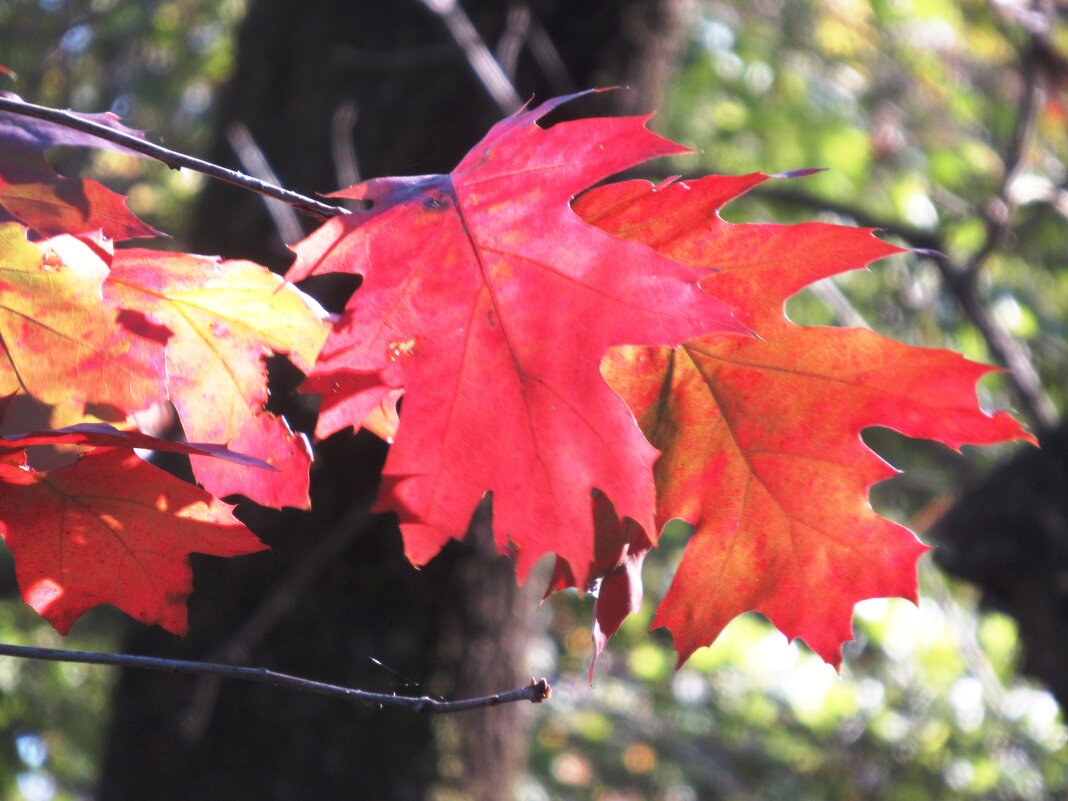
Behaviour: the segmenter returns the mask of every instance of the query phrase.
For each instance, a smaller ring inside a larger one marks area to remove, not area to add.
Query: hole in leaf
[[[300,289],[313,297],[329,312],[333,314],[338,314],[342,312],[346,304],[362,282],[362,276],[358,275],[337,273],[331,273],[320,275],[313,275],[299,282]]]

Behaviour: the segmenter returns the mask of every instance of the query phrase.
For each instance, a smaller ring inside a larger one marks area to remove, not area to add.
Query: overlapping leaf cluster
[[[145,235],[122,204],[81,182],[51,175],[42,159],[45,146],[97,144],[71,132],[0,115],[0,139],[16,143],[0,161],[0,203],[13,220],[0,227],[0,338],[9,411],[27,399],[48,405],[63,423],[106,408],[121,417],[164,401],[172,403],[190,439],[229,446],[222,454],[193,451],[194,472],[203,491],[162,475],[123,447],[125,434],[85,427],[32,440],[67,437],[96,448],[72,466],[41,473],[26,467],[22,439],[1,466],[2,518],[25,598],[62,630],[95,603],[114,602],[139,619],[182,631],[190,551],[235,555],[260,547],[217,498],[235,493],[271,506],[307,506],[309,450],[281,419],[265,412],[264,355],[283,352],[309,376],[303,390],[323,397],[317,437],[362,425],[392,440],[378,506],[398,514],[409,560],[420,566],[467,529],[474,510],[490,492],[498,549],[514,555],[521,580],[545,554],[557,557],[551,588],[597,588],[597,650],[641,600],[640,565],[667,520],[685,519],[696,532],[655,622],[671,629],[683,660],[745,610],[760,609],[790,636],[803,638],[828,661],[837,663],[855,602],[865,597],[914,594],[916,557],[924,548],[911,533],[873,513],[867,489],[893,472],[859,440],[860,429],[877,424],[958,447],[1027,436],[1010,417],[979,410],[973,384],[987,370],[950,353],[909,348],[866,331],[796,327],[781,314],[784,300],[805,285],[897,251],[865,230],[826,225],[728,225],[717,214],[722,205],[766,178],[763,174],[652,185],[633,181],[589,187],[653,157],[685,151],[648,131],[642,118],[580,120],[542,128],[538,121],[569,98],[560,98],[500,122],[449,175],[377,179],[337,194],[370,202],[370,209],[334,217],[299,245],[285,285],[257,264],[112,247],[111,240]],[[290,283],[331,271],[363,276],[360,288],[328,332],[324,314]],[[243,465],[233,451],[267,462],[273,471]]]
[[[4,539],[15,554],[17,577],[24,599],[64,633],[87,608],[110,602],[141,621],[182,633],[186,626],[185,599],[193,588],[187,555],[192,552],[231,556],[262,550],[263,546],[218,498],[235,493],[272,505],[307,506],[310,448],[279,419],[263,410],[267,398],[264,356],[283,352],[307,370],[326,336],[326,322],[319,306],[257,264],[154,251],[114,248],[113,242],[156,233],[127,210],[123,199],[91,181],[56,175],[47,164],[44,151],[53,145],[104,147],[99,139],[46,122],[0,112],[0,353],[0,393],[4,398],[0,429],[7,436],[0,445],[0,514]],[[204,446],[164,441],[129,429],[127,417],[164,404],[173,404],[189,440],[217,444]],[[200,488],[177,479],[136,456],[133,447],[189,453]],[[79,446],[76,461],[49,470],[37,469],[26,448],[40,445]],[[94,120],[135,136],[112,117],[98,114]],[[43,415],[56,430],[34,431]]]

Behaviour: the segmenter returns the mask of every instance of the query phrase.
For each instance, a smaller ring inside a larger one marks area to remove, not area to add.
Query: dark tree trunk
[[[1062,424],[1042,440],[1040,449],[1026,448],[961,497],[954,507],[939,521],[934,532],[939,548],[935,553],[937,561],[947,572],[977,584],[983,591],[983,603],[1017,619],[1023,647],[1022,669],[1046,683],[1064,711],[1068,712],[1068,424]]]
[[[540,586],[516,590],[511,566],[482,535],[451,547],[420,574],[406,564],[393,518],[367,516],[386,446],[370,435],[342,433],[320,446],[313,475],[313,513],[246,509],[244,515],[273,551],[243,560],[198,559],[190,635],[182,641],[154,631],[136,631],[127,646],[131,652],[236,660],[337,683],[386,691],[402,679],[370,662],[371,656],[434,693],[465,696],[511,688],[529,677],[524,653]],[[258,687],[129,673],[120,680],[100,797],[106,801],[189,799],[422,799],[435,788],[473,799],[507,799],[524,762],[527,708],[511,705],[444,721],[398,712],[365,710],[329,699]],[[257,0],[240,33],[237,73],[219,108],[220,131],[237,121],[246,126],[286,186],[308,193],[338,188],[338,169],[331,156],[339,109],[355,109],[353,145],[363,177],[447,171],[501,115],[439,19],[417,0],[386,3],[345,0]],[[543,98],[579,87],[628,83],[636,89],[600,96],[581,110],[652,109],[658,102],[682,44],[689,0],[617,0],[584,4],[563,0],[531,3],[531,18],[557,47],[567,74],[541,69],[525,47],[517,65],[519,96]],[[280,270],[289,257],[259,197],[216,183],[203,196],[192,235],[192,250],[258,260]],[[463,5],[491,47],[506,25],[508,6],[503,0],[472,0]],[[283,365],[271,374],[276,398],[296,380]],[[303,428],[311,425],[310,415],[297,407],[285,409]],[[220,143],[213,160],[233,164],[229,148]]]

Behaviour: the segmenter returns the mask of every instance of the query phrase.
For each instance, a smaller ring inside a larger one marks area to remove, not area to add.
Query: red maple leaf
[[[102,231],[105,236],[116,240],[157,236],[158,232],[140,220],[126,207],[125,198],[93,180],[64,177],[54,172],[44,155],[47,149],[59,146],[90,147],[137,155],[123,147],[61,125],[0,110],[0,220],[14,218],[45,237],[63,234],[89,234]],[[142,139],[142,133],[122,125],[115,114],[81,114],[77,116]],[[2,96],[15,99],[10,93],[2,92]]]
[[[172,332],[166,344],[167,393],[177,410],[187,436],[194,440],[227,444],[232,450],[261,459],[276,468],[277,472],[252,471],[231,462],[200,456],[191,457],[195,476],[208,491],[219,497],[238,493],[264,505],[306,508],[309,504],[309,468],[312,456],[304,436],[291,431],[284,419],[264,410],[268,395],[263,357],[282,352],[307,373],[327,336],[325,313],[313,300],[260,265],[245,261],[223,261],[201,256],[131,249],[116,252],[105,288],[105,298],[110,304],[137,310]]]
[[[653,157],[684,152],[683,148],[647,131],[644,118],[591,119],[540,128],[536,122],[570,98],[559,98],[498,123],[449,175],[377,179],[337,194],[374,202],[371,210],[335,218],[297,246],[298,260],[286,278],[296,281],[314,273],[347,272],[364,276],[311,376],[310,385],[328,393],[334,383],[363,388],[354,414],[341,415],[342,402],[319,424],[318,436],[363,422],[362,414],[383,400],[382,387],[405,390],[403,416],[385,467],[380,506],[399,512],[408,557],[415,565],[426,563],[450,538],[462,536],[482,495],[492,491],[495,534],[499,549],[515,551],[521,580],[544,553],[556,552],[582,582],[595,560],[590,493],[596,488],[609,495],[619,512],[652,528],[654,508],[653,451],[598,370],[607,347],[620,344],[672,344],[708,330],[741,330],[724,305],[698,288],[699,271],[584,223],[569,207],[573,196],[606,177]]]
[[[748,610],[760,611],[790,638],[801,638],[828,662],[839,664],[841,643],[850,638],[853,605],[866,597],[916,596],[915,560],[925,547],[905,528],[875,515],[868,502],[868,488],[896,472],[863,444],[859,432],[868,426],[884,426],[910,436],[934,439],[953,447],[1030,438],[1008,414],[985,415],[976,405],[975,382],[990,369],[949,352],[908,347],[866,330],[795,326],[781,314],[785,299],[814,280],[862,266],[899,250],[873,237],[869,230],[814,223],[794,226],[726,223],[716,213],[725,202],[768,177],[753,175],[734,178],[715,177],[657,187],[636,180],[591,190],[574,204],[583,218],[615,234],[642,241],[666,255],[708,270],[702,286],[732,304],[757,337],[721,333],[697,337],[676,348],[618,348],[605,359],[604,375],[634,411],[648,439],[663,452],[656,466],[659,525],[680,517],[696,529],[652,625],[670,629],[682,663],[699,646],[710,644],[731,619]],[[639,541],[626,560],[606,571],[598,604],[599,649],[640,597],[636,567],[643,555]],[[557,586],[568,582],[558,569]]]
[[[24,599],[63,635],[86,610],[105,603],[113,604],[138,620],[181,635],[187,629],[186,599],[192,590],[192,572],[187,559],[190,552],[230,556],[256,552],[265,548],[231,513],[231,506],[145,462],[129,450],[105,448],[84,455],[72,466],[42,473],[18,466],[10,456],[0,460],[0,532],[15,556],[17,580]]]

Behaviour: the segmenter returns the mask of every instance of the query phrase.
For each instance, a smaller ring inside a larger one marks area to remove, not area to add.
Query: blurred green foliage
[[[135,3],[119,0],[0,0],[0,63],[15,73],[14,82],[0,76],[0,86],[38,104],[89,112],[113,111],[133,127],[148,131],[154,141],[186,153],[199,154],[205,150],[212,134],[210,110],[215,91],[231,72],[233,55],[233,30],[245,12],[246,0],[152,0]],[[195,192],[202,184],[201,176],[185,171],[173,171],[158,163],[105,153],[62,152],[52,157],[63,172],[94,175],[114,190],[129,194],[131,208],[162,231],[182,231]]]
[[[861,603],[841,677],[798,643],[790,644],[757,616],[744,616],[676,673],[669,637],[646,629],[687,536],[686,526],[671,526],[646,570],[647,603],[641,615],[628,622],[601,658],[593,691],[585,685],[590,650],[588,601],[563,596],[544,606],[549,633],[531,646],[531,672],[556,676],[552,701],[540,708],[521,798],[614,801],[941,799],[1054,799],[1068,794],[1066,733],[1051,696],[1016,675],[1017,633],[1007,617],[979,614],[972,594],[925,566],[922,604],[878,600]],[[1010,234],[985,260],[978,287],[984,307],[1022,346],[1058,407],[1065,404],[1067,279],[1066,101],[1056,77],[1022,61],[1032,5],[1015,0],[749,0],[745,2],[701,2],[685,67],[659,126],[703,152],[672,167],[685,174],[826,168],[826,172],[756,190],[726,210],[730,220],[877,222],[890,233],[935,237],[951,259],[966,262],[985,246],[993,202],[1005,204]],[[232,66],[232,29],[245,9],[242,0],[87,0],[0,0],[0,62],[19,75],[8,87],[34,102],[89,111],[112,109],[165,144],[192,153],[203,151],[210,130],[212,97]],[[112,674],[102,668],[0,660],[0,798],[38,801],[86,797],[93,783]],[[988,344],[945,291],[933,262],[914,254],[898,257],[790,301],[790,315],[799,322],[836,325],[858,316],[886,335],[918,345],[951,347],[989,361]],[[865,438],[908,474],[877,488],[872,500],[882,512],[919,525],[964,475],[996,459],[997,448],[960,456],[877,430]],[[198,179],[131,159],[97,153],[88,165],[65,153],[63,168],[90,171],[130,197],[135,209],[164,230],[179,231]],[[56,645],[58,637],[15,599],[0,613],[0,639],[14,643]],[[1049,83],[1018,164],[1008,162],[1029,80]],[[115,618],[106,612],[87,617],[64,646],[106,649],[115,639]],[[984,403],[1009,408],[1017,401],[1004,377],[984,382]],[[1050,14],[1045,38],[1068,53],[1068,25]]]
[[[91,796],[102,754],[102,732],[107,723],[109,694],[116,673],[104,667],[64,663],[1,659],[0,664],[0,798],[30,801],[71,801]],[[118,640],[116,635],[117,613],[97,615],[90,626],[80,626],[77,634],[65,640],[28,607],[17,600],[0,601],[0,642],[54,648],[112,650]]]
[[[585,671],[590,655],[583,604],[554,606],[554,638],[540,644],[540,653],[560,670],[551,704],[540,711],[530,775],[519,796],[524,799],[597,799],[601,801],[728,799],[732,801],[807,801],[987,799],[1057,799],[1068,791],[1066,733],[1052,696],[1013,674],[1017,640],[1013,623],[1002,615],[978,616],[968,600],[947,591],[943,579],[929,567],[919,608],[901,599],[863,601],[858,607],[854,642],[849,643],[841,676],[798,643],[791,644],[761,617],[751,614],[735,620],[711,648],[699,650],[677,673],[669,639],[647,632],[651,611],[628,622],[600,661],[593,691],[586,686]]]

